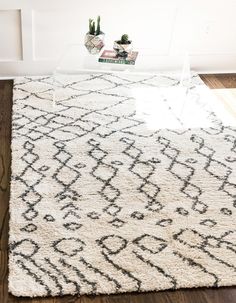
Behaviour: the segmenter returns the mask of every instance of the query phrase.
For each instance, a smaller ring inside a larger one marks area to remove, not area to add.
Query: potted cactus
[[[104,38],[105,34],[101,31],[100,26],[100,21],[101,19],[99,15],[97,18],[97,25],[96,23],[93,19],[89,19],[89,32],[86,34],[85,39],[85,45],[88,51],[92,54],[96,54],[100,52],[104,45]]]
[[[133,41],[129,40],[129,36],[127,34],[123,34],[121,37],[121,39],[114,42],[114,46],[113,47],[115,51],[116,51],[118,56],[123,57],[127,57],[128,55],[132,50],[133,49],[132,42]]]

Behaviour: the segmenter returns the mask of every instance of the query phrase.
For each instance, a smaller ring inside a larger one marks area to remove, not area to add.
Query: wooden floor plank
[[[232,74],[231,73],[230,78],[228,74],[217,74],[219,75],[215,75],[215,76],[221,83],[225,88],[236,88],[236,74]]]
[[[0,303],[84,303],[171,303],[236,303],[236,287],[228,287],[216,289],[188,289],[172,291],[167,291],[133,294],[129,294],[94,296],[83,296],[79,298],[75,296],[68,296],[52,298],[18,298],[8,294],[7,287],[7,262],[8,224],[9,216],[8,212],[9,194],[10,166],[10,161],[11,157],[10,150],[10,134],[12,95],[12,81],[8,80],[0,81]],[[236,88],[236,74],[227,75],[227,74],[221,75],[200,75],[204,82],[211,88],[219,89],[230,88]],[[235,103],[236,105],[236,96]]]
[[[9,190],[10,168],[10,136],[11,132],[10,125],[11,117],[12,89],[13,81],[1,81],[0,84],[0,263],[0,303],[8,303],[7,282],[7,269],[8,259],[7,255],[8,237],[8,216]]]
[[[236,74],[218,74],[216,75],[212,74],[202,74],[200,76],[205,83],[209,87],[213,89],[228,88],[236,88]]]

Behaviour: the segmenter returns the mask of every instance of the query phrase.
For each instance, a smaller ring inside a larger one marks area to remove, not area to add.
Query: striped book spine
[[[110,63],[121,64],[134,65],[135,63],[135,61],[133,60],[117,59],[100,58],[99,58],[99,62]]]

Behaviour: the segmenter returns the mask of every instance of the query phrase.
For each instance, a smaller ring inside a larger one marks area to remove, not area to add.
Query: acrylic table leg
[[[180,112],[180,116],[179,114],[180,119],[183,118],[183,114],[184,110],[188,97],[189,92],[189,88],[187,87],[185,87],[187,88],[183,87],[183,101],[182,106]]]
[[[52,88],[52,104],[54,108],[56,105],[56,90],[55,79],[55,75],[53,75]]]

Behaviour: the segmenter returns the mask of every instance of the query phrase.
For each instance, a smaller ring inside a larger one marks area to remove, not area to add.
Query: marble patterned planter
[[[129,44],[120,44],[119,41],[114,41],[114,44],[113,49],[117,52],[118,56],[123,57],[127,57],[128,53],[132,52],[133,48],[133,45],[131,41]]]
[[[94,54],[98,54],[104,46],[104,39],[105,35],[106,34],[102,33],[99,35],[92,35],[88,33],[87,33],[85,37],[85,46],[89,52],[89,53]]]

